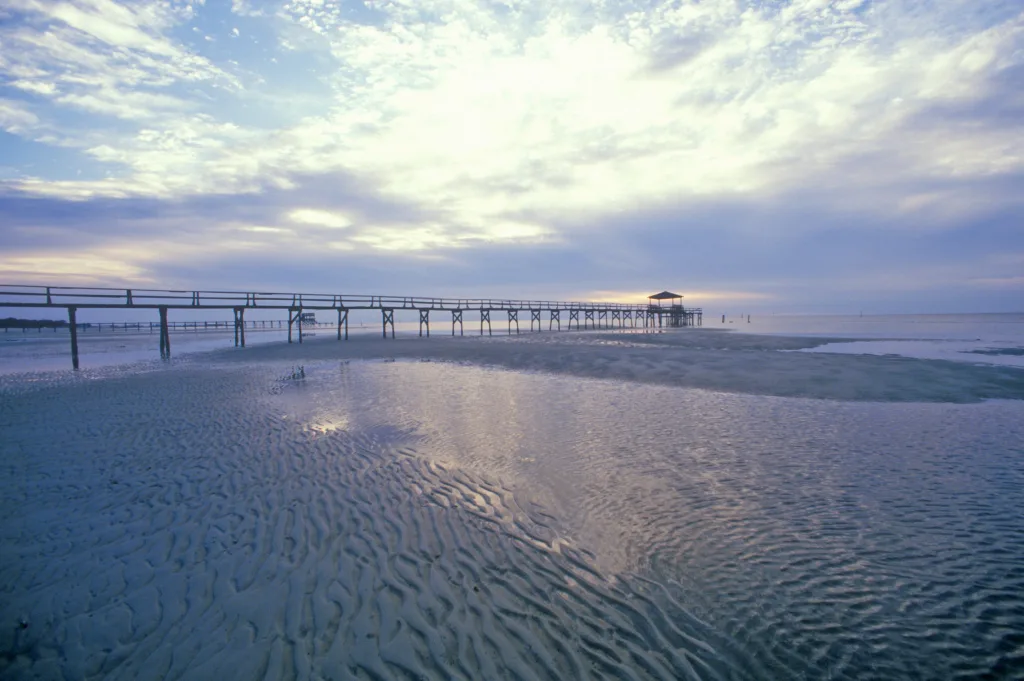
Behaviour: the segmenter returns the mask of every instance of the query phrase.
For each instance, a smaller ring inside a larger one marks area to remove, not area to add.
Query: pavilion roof
[[[683,298],[682,294],[673,293],[666,290],[659,293],[654,294],[648,297],[649,299],[654,300],[666,300],[678,298]]]

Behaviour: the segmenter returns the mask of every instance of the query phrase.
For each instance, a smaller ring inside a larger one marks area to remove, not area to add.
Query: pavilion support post
[[[79,370],[79,358],[77,332],[76,309],[75,307],[68,307],[69,325],[71,342],[72,364],[74,370]]]

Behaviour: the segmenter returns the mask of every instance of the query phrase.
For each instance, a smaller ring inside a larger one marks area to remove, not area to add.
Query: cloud
[[[920,252],[945,266],[949,254],[929,247],[926,240],[970,252],[968,234],[980,234],[986,247],[971,254],[973,270],[942,270],[961,281],[979,277],[998,245],[1021,240],[1001,226],[1022,204],[1014,184],[1024,175],[1024,12],[1013,1],[928,3],[924,1],[744,3],[727,0],[665,4],[442,0],[351,3],[233,1],[231,8],[152,0],[126,5],[107,0],[13,0],[0,30],[0,127],[26,141],[72,148],[101,170],[82,180],[35,171],[7,181],[0,208],[9,219],[0,239],[21,249],[14,257],[64,257],[63,245],[81,242],[100,249],[127,238],[135,250],[120,253],[142,276],[171,271],[171,264],[139,257],[169,236],[187,237],[210,253],[223,247],[224,258],[288,248],[309,257],[319,243],[334,256],[425,259],[510,282],[526,282],[531,259],[557,273],[541,287],[562,281],[576,291],[641,290],[682,273],[690,290],[715,295],[790,294],[811,278],[898,265],[876,241],[924,266]],[[733,249],[747,269],[715,269]],[[438,267],[427,267],[437,282],[457,283]]]
[[[27,106],[19,102],[4,99],[0,99],[0,128],[11,134],[25,134],[38,125],[38,118],[31,112]]]
[[[320,210],[303,208],[301,209],[292,210],[287,217],[290,221],[333,228],[342,228],[349,227],[353,224],[351,220],[341,214]]]

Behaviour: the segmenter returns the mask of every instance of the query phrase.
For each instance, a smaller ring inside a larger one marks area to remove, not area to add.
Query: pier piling
[[[79,358],[77,334],[76,309],[75,307],[68,307],[70,335],[71,341],[72,360],[73,370],[79,370]]]
[[[160,320],[160,348],[161,358],[170,358],[170,347],[168,321],[168,307],[160,307],[158,311]]]
[[[245,347],[245,342],[244,307],[236,307],[234,310],[234,321],[235,343],[235,347]]]
[[[344,340],[348,340],[348,310],[345,308],[338,308],[337,340],[342,340],[342,328],[344,325]]]
[[[557,322],[559,331],[561,330],[560,317],[560,310],[551,310],[549,320],[549,332],[552,328],[552,325]]]
[[[303,332],[301,320],[302,311],[302,307],[290,307],[288,315],[288,342],[292,344],[292,333],[293,323],[297,330],[298,340],[300,344],[303,342]]]

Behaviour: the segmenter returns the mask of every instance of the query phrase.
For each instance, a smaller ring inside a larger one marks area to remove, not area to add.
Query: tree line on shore
[[[34,329],[39,328],[64,328],[68,327],[68,322],[63,320],[53,320],[23,319],[11,317],[0,319],[0,328],[30,328]]]

